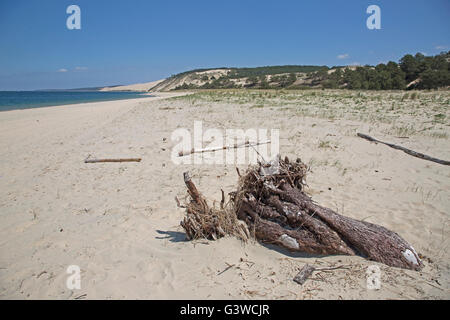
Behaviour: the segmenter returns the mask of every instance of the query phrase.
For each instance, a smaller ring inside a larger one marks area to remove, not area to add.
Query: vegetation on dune
[[[254,77],[261,76],[282,74],[289,73],[303,73],[316,72],[322,70],[326,70],[330,69],[326,66],[312,66],[290,65],[283,66],[269,66],[250,68],[233,68],[227,77],[234,79],[248,77]]]
[[[213,70],[225,70],[230,69],[225,67],[221,67],[219,68],[206,68],[196,69],[179,73],[171,76],[170,75],[169,79],[177,78],[178,77],[187,75],[193,73],[203,72]]]
[[[415,55],[408,54],[401,58],[399,63],[391,61],[386,64],[381,63],[375,66],[371,65],[350,67],[305,66],[298,65],[270,66],[251,68],[231,68],[197,69],[172,76],[169,80],[184,79],[173,89],[228,89],[237,88],[276,89],[285,88],[289,89],[322,88],[339,89],[337,88],[375,90],[435,89],[450,86],[450,51],[433,56],[425,56],[419,52]],[[207,71],[213,71],[218,70],[223,72],[211,76],[203,73]]]
[[[408,54],[401,59],[399,64],[391,61],[386,64],[378,64],[376,67],[370,66],[357,67],[354,71],[348,68],[342,72],[340,68],[327,76],[322,86],[329,88],[338,88],[344,86],[349,89],[387,90],[394,89],[435,89],[450,86],[450,77],[449,66],[450,52],[445,52],[438,55],[427,57],[418,52],[415,56]]]
[[[323,90],[319,89],[303,90],[292,90],[280,89],[276,90],[246,89],[226,89],[222,90],[203,90],[190,95],[172,98],[166,101],[184,100],[194,108],[210,108],[213,103],[219,103],[220,107],[225,109],[227,105],[234,106],[242,106],[242,111],[247,110],[258,112],[262,109],[288,114],[293,117],[306,117],[331,120],[342,119],[376,124],[377,130],[388,135],[403,137],[418,135],[426,136],[438,139],[448,139],[448,129],[450,125],[450,92],[446,90],[433,92],[429,91],[414,92],[396,91],[354,90]],[[320,150],[335,150],[336,142],[328,145],[325,138],[323,143],[319,141]]]
[[[354,70],[347,68],[342,71],[339,69],[324,78],[323,87],[328,88],[336,88],[345,87],[349,89],[383,90],[399,89],[401,90],[406,88],[405,74],[395,62],[390,62],[387,64],[380,64],[375,67],[368,66],[358,67]]]

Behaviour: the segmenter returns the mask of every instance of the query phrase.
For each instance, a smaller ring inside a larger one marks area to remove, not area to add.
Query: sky
[[[450,0],[392,0],[382,1],[348,0],[344,1],[328,0],[271,0],[195,0],[189,1],[129,0],[125,1],[83,0],[0,0],[0,90],[30,90],[50,88],[75,88],[127,84],[157,80],[181,72],[197,68],[228,67],[250,67],[272,65],[325,65],[376,64],[399,60],[404,54],[420,52],[431,56],[450,49]],[[366,11],[369,5],[378,5],[381,11],[381,29],[368,29],[365,22],[370,15]],[[66,23],[70,15],[66,11],[69,5],[78,5],[81,11],[81,29],[68,30]]]

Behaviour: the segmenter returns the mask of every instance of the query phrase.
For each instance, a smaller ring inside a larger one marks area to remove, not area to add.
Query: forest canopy
[[[323,86],[327,88],[335,88],[344,87],[351,89],[385,90],[394,89],[435,89],[450,86],[449,60],[450,56],[450,52],[444,52],[435,56],[425,56],[419,52],[415,56],[408,54],[401,58],[398,64],[391,61],[386,64],[381,63],[376,66],[359,66],[353,69],[349,68],[337,68],[326,76]]]

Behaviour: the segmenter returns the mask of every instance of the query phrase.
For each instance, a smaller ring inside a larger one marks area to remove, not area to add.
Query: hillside
[[[270,66],[247,68],[221,68],[197,69],[180,73],[165,79],[151,82],[128,85],[123,85],[100,88],[99,91],[164,91],[198,89],[221,89],[240,88],[263,89],[284,89],[325,88],[336,89],[340,88],[353,89],[378,90],[431,89],[450,87],[450,56],[447,51],[435,56],[425,56],[419,53],[413,56],[409,54],[400,59],[398,63],[390,61],[386,64],[382,63],[375,66],[337,66],[333,67],[323,66],[298,65]]]
[[[163,80],[151,81],[153,82],[140,83],[128,85],[111,86],[100,88],[99,87],[98,91],[139,91],[146,92],[160,83],[166,79],[161,79]]]
[[[449,52],[443,52],[434,56],[425,56],[420,53],[413,55],[408,54],[401,58],[398,63],[391,61],[373,66],[368,65],[362,66],[337,66],[331,68],[327,66],[304,66],[300,65],[270,66],[250,68],[230,68],[198,69],[177,74],[170,77],[154,86],[150,91],[164,91],[194,89],[224,89],[235,88],[272,89],[335,88],[378,90],[432,89],[450,87],[450,56]]]
[[[199,69],[181,73],[170,77],[152,88],[152,91],[166,91],[182,89],[206,89],[241,88],[276,88],[310,86],[317,86],[315,73],[322,71],[328,72],[329,68],[325,66],[266,66],[268,67],[244,68],[228,68],[206,69]]]

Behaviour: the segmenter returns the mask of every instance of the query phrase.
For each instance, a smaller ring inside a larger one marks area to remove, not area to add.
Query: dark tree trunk
[[[280,162],[280,172],[273,175],[262,175],[261,165],[258,170],[250,170],[241,180],[241,190],[236,194],[241,194],[240,198],[235,198],[237,217],[246,222],[250,230],[254,230],[256,238],[264,242],[274,243],[290,250],[315,254],[338,254],[353,255],[357,254],[372,260],[380,262],[390,266],[416,270],[420,270],[423,265],[413,247],[409,244],[396,233],[381,226],[347,217],[341,215],[328,208],[323,207],[313,202],[311,198],[302,191],[302,183],[295,183],[291,173],[293,164],[287,159]]]

